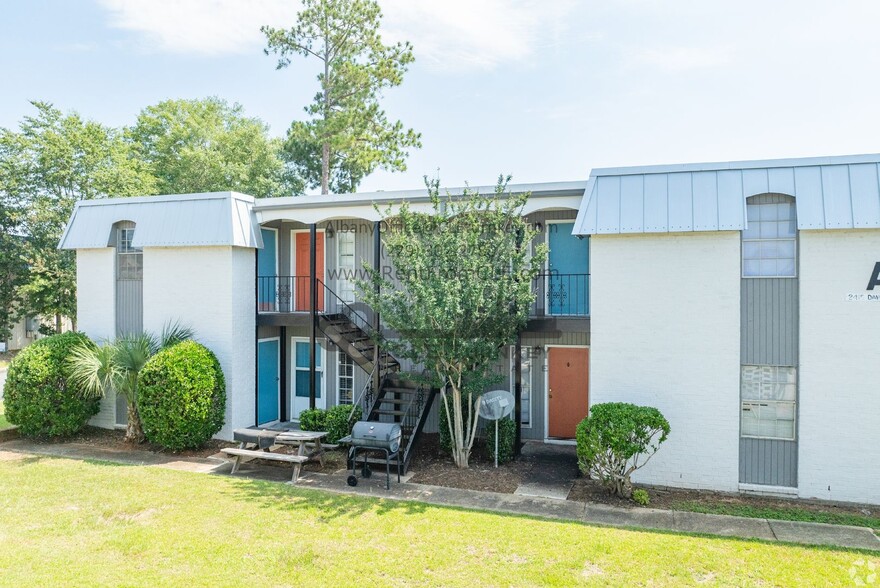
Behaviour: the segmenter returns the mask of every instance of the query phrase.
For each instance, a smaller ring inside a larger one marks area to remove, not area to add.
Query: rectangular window
[[[305,341],[295,341],[295,360],[294,365],[295,377],[295,396],[309,398],[309,375],[310,357],[309,342]],[[316,377],[316,397],[320,399],[323,387],[322,384],[323,374],[322,359],[323,353],[320,345],[318,345],[316,351],[315,357]]]
[[[122,280],[142,280],[143,276],[143,256],[141,248],[132,247],[134,228],[117,228],[117,279]]]
[[[783,202],[756,202],[747,204],[748,227],[742,234],[743,277],[796,277],[796,213],[794,200]]]
[[[355,301],[355,233],[352,231],[341,231],[337,233],[337,260],[338,282],[337,286],[338,294],[343,301],[347,303],[351,303]]]
[[[741,367],[741,436],[790,440],[795,440],[796,422],[796,368],[781,366],[764,366],[749,365]]]
[[[354,363],[350,356],[341,350],[337,350],[338,362],[338,404],[352,404],[353,400],[354,378]]]
[[[521,405],[520,420],[522,428],[531,428],[531,423],[532,369],[532,358],[531,347],[521,347]],[[510,392],[515,395],[515,347],[510,346]]]

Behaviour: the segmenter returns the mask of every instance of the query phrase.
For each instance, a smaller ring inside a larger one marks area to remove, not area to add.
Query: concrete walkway
[[[324,474],[305,471],[297,486],[339,493],[424,503],[580,522],[588,524],[734,537],[880,551],[880,540],[869,528],[736,517],[634,507],[630,509],[543,497],[464,490],[394,481],[389,491],[385,490],[383,472],[375,471],[372,478],[360,481],[357,487],[349,487],[346,483],[347,472]],[[183,458],[144,451],[120,451],[98,448],[84,444],[41,444],[19,439],[0,444],[0,461],[14,459],[23,454],[87,460],[107,461],[132,465],[160,467],[199,473],[228,474],[232,463],[220,457],[200,458]],[[244,463],[236,477],[283,482],[289,480],[289,469]]]

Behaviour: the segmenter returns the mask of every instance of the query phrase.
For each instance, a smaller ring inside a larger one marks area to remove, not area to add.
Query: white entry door
[[[293,401],[291,419],[298,420],[300,412],[309,408],[310,401],[309,380],[309,340],[302,338],[293,338],[292,342],[294,365],[292,383],[293,387],[292,394]],[[324,379],[325,351],[322,345],[318,342],[316,356],[316,408],[326,408],[326,396],[324,386]]]

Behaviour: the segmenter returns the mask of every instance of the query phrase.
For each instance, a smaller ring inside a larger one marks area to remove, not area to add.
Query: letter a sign
[[[875,286],[880,286],[880,262],[877,262],[874,267],[873,272],[867,287],[867,290],[873,290]]]

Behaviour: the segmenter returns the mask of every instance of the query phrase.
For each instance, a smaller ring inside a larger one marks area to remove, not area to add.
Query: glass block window
[[[338,386],[338,404],[352,404],[353,400],[354,380],[354,366],[352,358],[341,350],[337,350],[338,360],[337,382]]]
[[[522,428],[531,428],[531,423],[532,367],[532,358],[531,347],[522,347],[521,352],[521,403],[520,420]],[[515,395],[515,347],[510,346],[510,392]]]
[[[776,195],[763,195],[747,199],[747,208],[748,228],[742,232],[742,266],[743,277],[796,277],[796,211],[794,199],[788,196]]]
[[[343,301],[347,303],[352,303],[355,299],[355,287],[354,283],[355,275],[355,233],[352,231],[341,231],[337,233],[337,268],[339,277],[337,286],[338,294]]]
[[[132,245],[134,233],[134,227],[133,223],[127,223],[117,228],[117,241],[116,245],[117,257],[117,280],[143,280],[143,256],[141,248],[137,248]]]
[[[741,436],[746,437],[755,437],[788,440],[795,440],[796,406],[796,367],[747,365],[742,367],[741,378]]]

